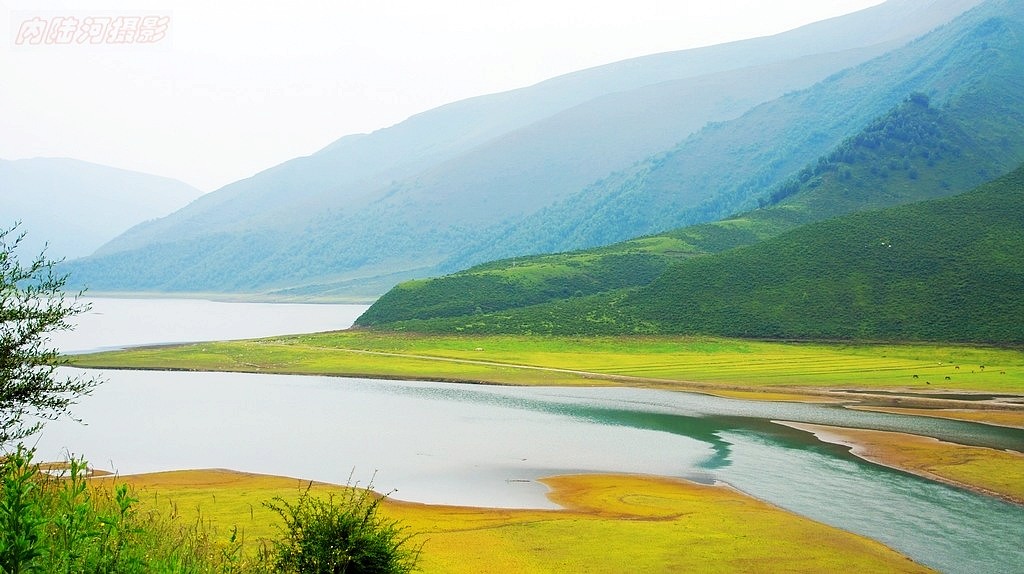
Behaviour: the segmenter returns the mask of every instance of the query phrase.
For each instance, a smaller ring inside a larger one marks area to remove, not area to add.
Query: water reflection
[[[1009,572],[1024,564],[1024,508],[860,460],[845,447],[818,441],[812,434],[772,422],[780,420],[924,434],[998,448],[1022,449],[1024,432],[970,423],[849,410],[833,406],[779,403],[755,403],[695,395],[628,389],[513,389],[457,386],[443,390],[444,400],[475,404],[497,404],[521,410],[556,414],[577,421],[686,437],[706,445],[711,451],[677,476],[707,482],[720,481],[779,506],[832,525],[877,539],[929,565],[947,572]],[[394,392],[429,398],[435,392],[431,384],[405,383],[392,388]],[[661,456],[674,454],[668,449]]]
[[[65,450],[88,455],[94,462],[126,473],[176,469],[220,467],[343,483],[351,476],[364,485],[374,475],[379,490],[397,490],[396,498],[427,502],[489,506],[553,507],[536,478],[578,472],[644,473],[726,483],[769,502],[841,528],[874,537],[926,563],[947,571],[998,572],[1000,565],[1024,563],[1019,525],[1024,523],[1024,509],[861,461],[844,448],[819,442],[811,434],[773,423],[773,419],[910,431],[945,436],[963,431],[978,442],[1021,446],[1021,432],[965,423],[851,411],[826,406],[749,402],[696,395],[616,388],[526,388],[243,374],[108,371],[105,383],[75,411],[90,423],[86,427],[65,421],[48,426],[39,440],[40,456],[58,459]],[[972,556],[969,570],[957,564],[963,556]]]
[[[805,440],[807,433],[786,428],[770,422],[776,420],[919,434],[968,445],[1024,451],[1024,429],[998,427],[971,422],[854,410],[828,404],[746,401],[698,394],[627,388],[533,388],[525,392],[522,388],[475,385],[456,385],[420,382],[395,382],[387,392],[424,398],[478,404],[504,405],[512,408],[544,412],[615,425],[681,434],[716,444],[722,442],[715,432],[742,429],[753,429],[805,447],[820,443],[814,438],[810,443]],[[679,419],[694,419],[693,428],[678,422]]]
[[[1024,564],[1023,508],[861,461],[843,447],[819,442],[812,434],[773,423],[778,420],[915,433],[963,443],[1024,451],[1024,430],[893,414],[852,411],[827,405],[751,402],[669,392],[612,388],[516,388],[412,382],[203,373],[108,372],[105,383],[75,411],[89,426],[63,421],[49,425],[38,442],[40,457],[58,459],[67,451],[86,455],[95,463],[125,473],[191,468],[220,467],[343,483],[351,476],[364,485],[374,475],[377,487],[403,499],[452,504],[552,508],[536,478],[572,472],[630,472],[674,476],[709,483],[720,481],[778,506],[883,541],[919,561],[948,572],[1012,572]],[[205,302],[106,300],[75,335],[81,339],[57,343],[65,351],[130,345],[346,328],[360,309],[346,306],[253,306]]]

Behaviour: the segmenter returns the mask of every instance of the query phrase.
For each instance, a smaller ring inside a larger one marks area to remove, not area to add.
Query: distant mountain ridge
[[[446,266],[456,270],[482,261],[520,254],[563,251],[607,244],[691,224],[719,219],[756,206],[760,195],[780,183],[914,91],[927,94],[940,106],[954,98],[965,97],[998,74],[989,65],[1006,71],[999,76],[1006,86],[1019,86],[1020,59],[1024,57],[1020,39],[1024,9],[1020,3],[995,0],[986,3],[907,46],[831,76],[817,85],[760,105],[735,120],[709,125],[677,146],[608,177],[526,219],[517,221],[482,238],[478,249],[451,260]]]
[[[775,36],[679,53],[661,54],[578,72],[523,89],[449,104],[372,134],[345,137],[312,156],[291,161],[211,193],[172,216],[137,227],[102,248],[96,255],[68,266],[77,280],[96,290],[238,291],[300,296],[377,295],[404,278],[433,274],[503,254],[545,234],[516,227],[531,220],[555,221],[543,212],[575,197],[588,184],[669,147],[710,121],[729,122],[752,107],[886,52],[979,4],[979,0],[917,1],[893,0],[877,7]],[[835,125],[829,141],[836,141],[887,107],[880,98],[874,111],[865,109],[853,119]],[[607,230],[598,225],[582,243],[606,242]],[[795,161],[779,167],[779,178],[801,166]],[[809,152],[814,156],[829,148],[826,140]],[[563,226],[555,225],[551,234],[564,235]]]
[[[165,216],[181,208],[202,195],[201,191],[177,180],[65,158],[35,158],[10,161],[0,159],[0,225],[7,227],[19,220],[26,235],[21,247],[24,255],[37,254],[48,244],[47,255],[52,259],[81,257],[90,254],[102,245],[140,222]]]

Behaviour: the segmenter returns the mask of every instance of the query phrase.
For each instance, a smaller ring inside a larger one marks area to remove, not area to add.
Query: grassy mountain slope
[[[843,214],[950,195],[970,188],[1008,171],[1024,160],[1024,76],[1013,81],[1002,77],[980,89],[970,89],[941,108],[932,107],[926,97],[917,93],[790,179],[760,199],[764,207],[722,221],[686,227],[663,234],[581,252],[521,258],[485,264],[444,277],[400,284],[380,298],[358,322],[367,325],[493,312],[565,298],[646,285],[678,259],[722,251],[757,242],[804,224]]]
[[[978,0],[919,1],[894,0],[871,9],[776,36],[696,50],[651,56],[578,72],[520,90],[473,99],[432,110],[374,134],[346,137],[310,157],[293,160],[217,191],[172,216],[131,230],[91,258],[69,266],[75,277],[95,290],[236,291],[290,293],[351,293],[361,287],[366,295],[378,295],[386,278],[437,273],[439,264],[464,257],[464,248],[491,239],[490,229],[525,217],[607,173],[672,144],[708,121],[732,118],[751,105],[808,83],[925,32],[976,4]]]
[[[486,260],[518,254],[571,250],[600,245],[692,224],[719,219],[756,206],[760,195],[824,154],[912,92],[926,93],[939,107],[986,83],[999,67],[1009,75],[1021,73],[1021,38],[1024,34],[1024,5],[1006,0],[991,0],[943,27],[898,50],[832,76],[818,85],[761,105],[736,120],[710,125],[674,148],[607,177],[558,204],[546,208],[534,216],[508,224],[482,239],[479,247],[447,262],[452,270]]]
[[[681,264],[624,303],[635,309],[635,316],[665,332],[707,332],[752,337],[939,340],[1024,343],[1024,297],[1024,183],[1024,167],[1001,179],[966,195],[880,211],[852,215],[806,226],[765,243]]]
[[[947,341],[1024,344],[1024,297],[1024,177],[1024,165],[1008,175],[965,194],[874,211],[857,213],[809,224],[757,244],[679,262],[647,287],[568,299],[503,312],[455,318],[398,322],[388,328],[444,331],[585,334],[638,333],[710,334],[754,338]]]
[[[39,253],[48,242],[48,255],[55,259],[87,255],[129,228],[144,221],[164,216],[181,208],[202,195],[201,191],[177,180],[65,158],[34,158],[12,161],[0,160],[0,226],[7,227],[19,219],[26,234],[23,245],[27,253]]]

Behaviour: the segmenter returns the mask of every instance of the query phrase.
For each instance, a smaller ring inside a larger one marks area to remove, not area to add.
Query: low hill
[[[693,259],[673,268],[648,287],[623,301],[630,315],[662,332],[712,333],[745,337],[963,341],[1024,344],[1024,297],[1024,175],[1024,167],[1007,176],[964,195],[876,212],[861,213],[809,225],[764,243],[710,257]]]
[[[756,244],[679,262],[647,287],[563,300],[547,304],[472,317],[400,322],[389,328],[451,331],[585,334],[632,333],[661,334],[705,334],[757,338],[853,340],[905,340],[1024,344],[1024,297],[1024,177],[1024,165],[1008,175],[962,195],[840,217],[809,224]]]
[[[356,324],[374,325],[414,319],[431,319],[491,312],[648,284],[679,259],[723,251],[758,242],[804,224],[852,212],[880,208],[955,194],[1009,171],[1024,160],[1024,121],[1016,111],[1024,108],[1024,87],[1008,81],[983,92],[977,91],[940,109],[931,106],[926,95],[916,94],[802,170],[799,174],[762,197],[763,208],[717,222],[686,227],[670,232],[585,251],[496,261],[443,277],[400,284],[378,300]]]
[[[133,226],[145,221],[168,215],[201,196],[202,192],[177,180],[65,158],[35,158],[11,161],[0,159],[0,225],[6,227],[17,221],[23,222],[19,229],[27,234],[22,245],[26,253],[39,253],[48,242],[48,256],[53,259],[81,257],[90,254],[102,245]]]

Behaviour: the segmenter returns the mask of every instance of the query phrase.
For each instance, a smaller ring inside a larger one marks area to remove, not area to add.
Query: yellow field
[[[386,500],[382,511],[390,518],[402,520],[423,544],[421,566],[426,573],[641,572],[926,572],[931,571],[876,542],[797,516],[724,487],[703,486],[683,481],[640,476],[588,475],[549,478],[543,481],[552,489],[550,497],[565,510],[503,510],[425,505]],[[255,549],[257,538],[275,535],[275,515],[261,504],[276,496],[295,500],[308,483],[293,479],[214,470],[177,472],[121,477],[139,491],[141,502],[165,510],[174,509],[185,521],[199,517],[227,536],[233,525],[243,530],[249,550]],[[336,487],[315,484],[312,491],[325,494]]]

